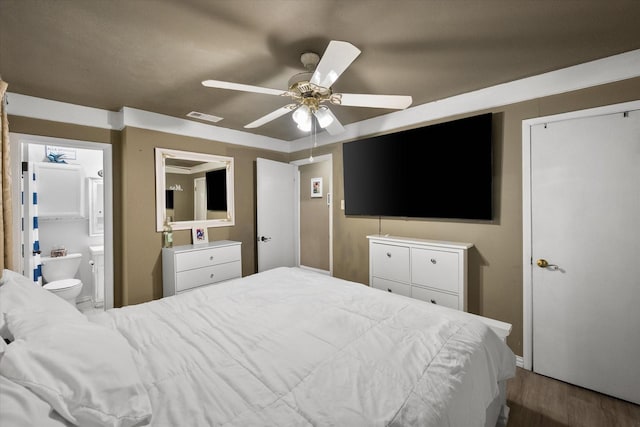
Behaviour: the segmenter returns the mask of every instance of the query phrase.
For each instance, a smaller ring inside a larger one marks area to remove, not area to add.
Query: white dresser
[[[467,243],[438,241],[383,235],[369,235],[369,251],[370,267],[369,282],[372,287],[460,310],[467,311],[467,252],[474,244]]]
[[[199,287],[213,284],[230,279],[241,277],[241,242],[224,240],[211,242],[204,244],[178,246],[171,248],[162,248],[163,279],[163,293],[164,297],[181,293]]]

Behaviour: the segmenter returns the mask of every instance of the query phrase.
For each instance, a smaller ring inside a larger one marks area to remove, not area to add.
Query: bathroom
[[[22,141],[21,154],[23,173],[22,185],[25,194],[37,193],[36,204],[28,197],[24,198],[24,224],[29,224],[22,236],[24,247],[29,248],[36,240],[40,255],[25,249],[22,261],[25,274],[40,267],[43,278],[32,277],[47,287],[47,271],[51,275],[51,266],[59,265],[61,260],[56,257],[62,254],[80,254],[79,265],[72,277],[54,277],[53,280],[78,279],[81,283],[68,299],[82,311],[102,310],[105,305],[104,264],[104,228],[105,224],[104,191],[104,150]],[[52,292],[69,297],[69,292],[56,290]],[[38,218],[35,222],[29,218],[35,214]],[[36,175],[35,186],[30,178]],[[47,265],[52,259],[55,263]]]

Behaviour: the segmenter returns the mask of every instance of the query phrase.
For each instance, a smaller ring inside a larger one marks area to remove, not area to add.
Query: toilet
[[[83,285],[81,280],[73,278],[79,269],[82,258],[82,254],[78,253],[71,253],[67,255],[58,257],[49,257],[41,256],[42,270],[42,275],[46,283],[43,288],[57,295],[67,301],[74,306],[76,306],[76,297],[80,294]]]

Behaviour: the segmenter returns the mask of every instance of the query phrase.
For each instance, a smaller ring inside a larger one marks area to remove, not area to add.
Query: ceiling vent
[[[187,116],[193,118],[206,121],[213,122],[217,122],[223,119],[224,118],[212,115],[211,115],[194,111],[188,113]]]

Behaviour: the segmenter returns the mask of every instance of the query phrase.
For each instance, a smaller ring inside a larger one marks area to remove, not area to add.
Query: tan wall
[[[473,242],[475,246],[469,255],[469,311],[513,323],[513,330],[508,342],[516,354],[522,354],[522,255],[521,122],[525,119],[640,99],[640,78],[492,109],[495,114],[494,129],[495,220],[490,223],[438,220],[402,220],[352,217],[346,218],[338,203],[343,197],[342,162],[342,144],[335,144],[314,149],[314,155],[333,153],[334,213],[334,276],[364,283],[368,282],[368,249],[366,235],[379,232],[416,237]],[[209,240],[230,239],[242,241],[243,275],[255,273],[255,160],[257,156],[282,161],[307,158],[308,150],[291,155],[134,128],[126,128],[122,133],[45,121],[9,116],[10,130],[15,132],[110,143],[114,145],[114,199],[115,305],[143,302],[162,297],[161,264],[161,234],[155,231],[154,146],[230,156],[235,160],[236,227],[209,228]],[[175,231],[175,245],[191,243],[190,230]]]
[[[257,156],[279,161],[288,161],[288,154],[227,144],[219,142],[129,127],[124,129],[122,139],[123,153],[122,172],[124,185],[122,197],[123,209],[123,305],[134,304],[162,297],[162,271],[161,258],[162,234],[155,231],[155,177],[154,148],[157,147],[234,157],[235,217],[236,225],[231,227],[208,228],[209,241],[228,239],[242,242],[242,271],[244,276],[256,272],[255,247],[256,236],[255,223],[255,163]],[[176,230],[174,234],[174,245],[191,244],[191,230]]]
[[[368,284],[368,242],[365,235],[381,232],[385,234],[443,240],[471,242],[475,245],[469,253],[469,280],[468,297],[469,311],[512,323],[514,328],[507,342],[516,354],[522,355],[522,278],[523,274],[522,249],[522,120],[639,99],[640,99],[640,78],[630,80],[492,109],[494,116],[493,136],[494,140],[494,220],[490,222],[414,219],[415,220],[365,217],[346,217],[340,207],[340,200],[344,198],[342,154],[342,144],[321,147],[314,155],[333,153],[334,201],[334,276]],[[292,154],[291,160],[305,158],[308,154],[307,150]],[[437,122],[452,120],[463,116],[455,116]],[[489,111],[479,111],[464,116],[471,116]]]
[[[328,161],[299,166],[300,178],[300,261],[301,265],[328,271],[330,270],[329,255],[329,207],[327,203],[327,194],[329,190],[331,165]],[[323,182],[322,198],[311,198],[311,178],[321,177]]]

